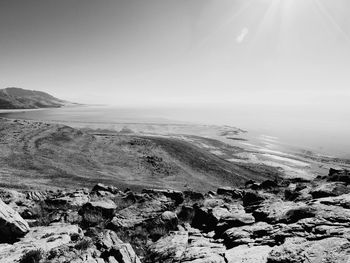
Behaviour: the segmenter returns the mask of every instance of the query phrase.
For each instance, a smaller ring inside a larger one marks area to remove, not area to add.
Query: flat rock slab
[[[229,263],[266,263],[269,254],[272,249],[271,247],[267,246],[254,246],[242,245],[231,249],[227,250],[225,254],[226,262]]]
[[[4,263],[8,263],[19,262],[23,255],[32,250],[40,249],[46,252],[61,245],[68,244],[71,240],[71,235],[81,235],[82,231],[78,226],[74,225],[58,223],[49,226],[41,227],[35,227],[30,230],[20,241],[13,244],[0,244],[0,262]]]
[[[301,238],[292,238],[287,240],[283,245],[273,248],[268,258],[268,262],[279,263],[291,262],[296,263],[305,263],[303,262],[314,263],[326,262],[335,263],[346,263],[350,262],[350,243],[347,239],[341,238],[328,238],[316,241],[307,241]]]
[[[24,236],[29,230],[29,226],[27,222],[15,211],[10,207],[7,205],[0,199],[0,237],[1,241],[8,241],[16,239],[16,238]]]

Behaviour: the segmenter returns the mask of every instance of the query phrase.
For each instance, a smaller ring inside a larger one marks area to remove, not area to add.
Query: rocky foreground
[[[350,175],[348,171],[331,169],[328,176],[320,177],[313,181],[298,179],[275,181],[266,181],[260,184],[248,180],[243,188],[223,187],[214,192],[203,194],[189,190],[183,191],[146,189],[139,193],[135,193],[127,189],[123,191],[112,186],[98,184],[91,190],[32,192],[19,192],[11,190],[1,190],[0,213],[0,262],[67,262],[114,263],[160,262],[249,263],[350,262]]]

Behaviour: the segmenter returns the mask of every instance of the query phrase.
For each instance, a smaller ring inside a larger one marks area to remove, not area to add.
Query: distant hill
[[[56,98],[49,94],[44,92],[39,91],[22,89],[21,88],[9,87],[11,88],[0,89],[0,109],[29,109],[42,108],[61,107],[66,105],[73,104],[69,102]]]

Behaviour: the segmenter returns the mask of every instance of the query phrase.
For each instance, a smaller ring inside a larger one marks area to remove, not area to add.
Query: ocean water
[[[113,128],[115,124],[149,123],[158,124],[204,124],[229,125],[243,129],[264,139],[270,138],[268,143],[292,146],[322,154],[344,158],[350,158],[350,124],[346,121],[348,116],[335,116],[326,112],[322,113],[295,109],[283,110],[276,108],[265,108],[261,109],[248,107],[237,107],[225,108],[209,107],[197,108],[193,107],[173,108],[123,108],[104,106],[80,106],[52,109],[45,109],[25,111],[21,110],[13,111],[9,112],[4,110],[0,111],[0,116],[9,118],[13,118],[43,121],[50,121],[82,126],[90,127]]]

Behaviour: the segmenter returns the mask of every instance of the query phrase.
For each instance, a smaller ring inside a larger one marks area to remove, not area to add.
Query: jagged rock
[[[43,201],[47,198],[47,194],[46,192],[42,192],[32,191],[27,193],[26,198],[33,201]]]
[[[345,263],[349,262],[350,258],[350,243],[347,239],[339,238],[328,238],[320,240],[314,241],[308,241],[302,238],[295,238],[287,239],[283,245],[273,248],[268,257],[267,262],[270,263],[283,263],[287,262],[300,263],[308,262],[311,263],[330,262]]]
[[[204,199],[204,195],[201,193],[190,190],[187,190],[183,191],[184,198],[186,199],[190,199],[192,201],[197,201],[202,200]]]
[[[173,202],[169,201],[164,195],[163,198],[159,197],[160,198],[149,198],[140,203],[136,203],[117,212],[111,221],[108,227],[113,230],[118,230],[122,228],[133,228],[138,225],[143,224],[146,220],[159,217],[161,214],[169,209],[169,207],[173,205]]]
[[[183,203],[184,199],[184,195],[181,191],[171,190],[150,189],[144,189],[143,188],[142,193],[152,194],[154,195],[158,195],[160,194],[172,199],[173,200],[174,200],[176,204],[180,204]]]
[[[214,208],[211,212],[214,217],[216,222],[217,222],[214,231],[215,229],[216,234],[220,235],[222,233],[226,230],[232,227],[239,227],[239,226],[252,224],[256,221],[252,214],[247,214],[243,208],[244,207],[232,207],[232,206],[227,209],[227,208],[218,207]]]
[[[264,222],[257,222],[256,224],[239,227],[230,228],[224,232],[223,236],[225,245],[229,248],[240,245],[244,244],[255,243],[253,242],[260,243],[276,243],[273,241],[271,242],[271,236],[274,232],[275,228],[271,225]]]
[[[88,202],[89,202],[90,198],[89,199],[88,193],[83,190],[78,190],[73,192],[64,194],[64,195],[59,197],[46,199],[45,202],[51,205],[58,206],[63,206],[78,207],[82,206]]]
[[[343,207],[326,205],[319,203],[312,203],[311,208],[315,210],[315,217],[316,219],[320,219],[328,221],[330,223],[341,225],[342,224],[349,224],[350,222],[350,210],[348,209],[344,209]]]
[[[83,218],[83,222],[87,224],[92,225],[100,223],[104,218],[109,219],[113,217],[115,213],[116,209],[116,204],[112,201],[107,199],[107,200],[94,201],[86,203],[79,211],[79,213]]]
[[[29,232],[22,238],[17,242],[12,245],[6,244],[0,244],[0,262],[5,263],[10,263],[17,262],[21,259],[23,255],[32,250],[36,250],[41,249],[44,253],[52,249],[71,242],[71,237],[74,235],[82,236],[82,231],[79,227],[75,225],[65,224],[53,224],[46,227],[35,227],[31,228]]]
[[[96,247],[100,250],[108,250],[115,246],[119,245],[123,243],[119,238],[115,232],[110,230],[105,230],[101,233],[98,233],[98,235],[96,239]]]
[[[267,246],[254,246],[242,245],[231,249],[227,250],[225,254],[226,262],[229,263],[266,263],[269,254],[272,249],[271,247]],[[290,261],[286,261],[284,262],[288,262]]]
[[[108,186],[101,183],[97,183],[99,184],[96,184],[93,188],[91,192],[96,192],[100,191],[109,192],[113,194],[115,194],[119,193],[119,189],[113,186]]]
[[[350,188],[349,188],[343,183],[338,182],[335,182],[331,183],[324,183],[317,187],[311,190],[310,193],[311,194],[313,198],[319,198],[333,196],[338,196],[344,194],[350,193]]]
[[[327,178],[328,181],[335,182],[344,182],[349,184],[350,182],[350,174],[348,170],[339,170],[333,169],[331,168],[329,172],[329,176]]]
[[[140,259],[138,257],[129,243],[122,243],[115,245],[108,250],[103,252],[101,255],[102,259],[103,258],[108,262],[113,263],[111,262],[122,263],[141,263]]]
[[[147,262],[158,263],[170,263],[180,261],[182,257],[186,250],[188,243],[188,232],[184,231],[175,231],[177,232],[172,232],[168,235],[160,239],[149,247],[149,252],[147,258]]]
[[[317,199],[319,200],[317,201],[323,204],[328,205],[340,206],[344,208],[350,209],[350,194],[346,194],[342,195],[334,197],[329,197]]]
[[[278,185],[276,181],[268,180],[266,180],[262,182],[259,186],[260,189],[269,189],[278,187]]]
[[[222,195],[229,195],[234,198],[242,198],[243,194],[243,192],[242,190],[229,187],[221,187],[217,189],[217,194]]]
[[[216,243],[212,240],[204,237],[199,233],[190,234],[188,240],[188,245],[186,249],[181,258],[180,262],[197,263],[224,263],[225,261],[223,256],[225,251],[225,247],[220,243]]]
[[[27,222],[15,211],[1,200],[0,201],[0,239],[2,242],[11,241],[19,237],[21,237],[25,235],[29,230],[29,226]]]
[[[24,202],[25,198],[26,200],[26,195],[17,191],[9,189],[0,189],[0,198],[5,204],[10,205],[10,203],[19,202]]]
[[[160,218],[163,222],[167,222],[172,225],[177,226],[178,222],[178,219],[176,213],[170,211],[166,211],[161,214]]]
[[[203,263],[224,263],[225,261],[223,256],[225,249],[223,245],[212,240],[204,237],[199,231],[186,226],[186,230],[183,230],[172,232],[168,235],[160,239],[149,247],[149,254],[145,262],[160,263],[180,262]]]
[[[218,234],[222,233],[227,229],[231,227],[255,223],[254,217],[250,214],[246,213],[243,207],[237,203],[233,204],[224,204],[220,206],[211,207],[217,203],[212,203],[211,202],[210,206],[205,206],[201,207],[195,206],[194,209],[195,214],[192,220],[192,226],[203,230],[207,232],[214,230]]]
[[[195,215],[195,210],[193,206],[185,205],[184,204],[181,208],[181,209],[178,214],[178,218],[182,221],[187,222],[192,222]]]
[[[277,223],[281,222],[288,223],[292,223],[297,221],[303,218],[311,217],[315,216],[315,211],[310,207],[304,203],[299,202],[299,203],[292,202],[288,201],[275,200],[271,201],[270,200],[261,204],[260,207],[253,212],[253,215],[257,221],[264,221],[270,223]]]
[[[260,193],[253,191],[245,191],[243,195],[243,205],[246,206],[252,206],[258,205],[263,202],[263,201],[267,199],[267,196],[261,193]]]

